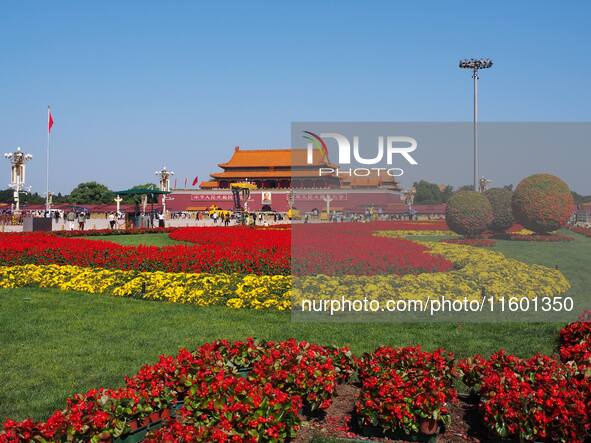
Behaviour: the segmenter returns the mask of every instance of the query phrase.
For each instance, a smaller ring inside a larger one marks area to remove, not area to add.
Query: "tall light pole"
[[[20,210],[20,192],[26,192],[25,183],[26,162],[32,159],[32,155],[22,152],[20,147],[18,147],[15,152],[4,154],[5,158],[11,162],[11,178],[9,186],[14,190],[14,200],[15,204],[13,213],[19,214]]]
[[[474,188],[475,192],[479,190],[478,153],[478,131],[477,127],[478,119],[478,81],[479,77],[478,72],[481,69],[491,68],[493,65],[493,61],[487,58],[477,59],[464,59],[459,62],[459,67],[463,69],[468,69],[472,70],[472,75],[474,87],[473,108],[473,132],[474,154],[474,174],[473,178]]]

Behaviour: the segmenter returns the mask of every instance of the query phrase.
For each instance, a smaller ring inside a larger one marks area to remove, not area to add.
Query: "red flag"
[[[196,176],[193,181],[192,184],[192,186],[196,186],[198,182],[198,176]]]
[[[54,122],[49,105],[48,108],[48,133],[50,133],[52,127]]]

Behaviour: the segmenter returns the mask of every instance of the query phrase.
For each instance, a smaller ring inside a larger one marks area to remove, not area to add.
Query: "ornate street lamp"
[[[9,187],[14,190],[14,213],[18,214],[20,211],[20,193],[25,192],[30,192],[30,187],[26,188],[25,186],[26,168],[26,162],[32,159],[33,155],[22,152],[20,147],[18,147],[15,152],[9,153],[5,153],[3,156],[11,162],[11,177]]]
[[[170,177],[175,174],[173,171],[168,171],[165,165],[161,170],[155,172],[155,176],[156,175],[160,177],[160,190],[164,192],[170,192]],[[163,216],[166,212],[166,194],[162,194],[162,208]]]
[[[478,72],[481,69],[487,69],[493,66],[493,61],[487,58],[483,58],[481,59],[464,59],[459,62],[459,67],[462,69],[468,69],[472,70],[472,75],[474,87],[474,91],[473,100],[474,104],[473,111],[473,132],[474,154],[474,174],[473,178],[474,190],[478,192],[478,174],[479,176],[478,167],[478,134],[477,130],[478,110],[478,81],[479,77]]]
[[[488,185],[493,181],[484,177],[481,177],[479,181],[479,192],[484,192],[488,189]]]
[[[246,181],[242,182],[238,182],[230,184],[232,192],[234,204],[234,211],[242,214],[242,223],[245,224],[246,222],[246,218],[248,215],[248,200],[250,196],[251,190],[257,189],[256,184]]]

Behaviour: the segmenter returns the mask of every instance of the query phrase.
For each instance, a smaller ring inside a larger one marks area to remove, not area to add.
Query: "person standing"
[[[74,230],[74,223],[76,219],[76,215],[74,211],[72,210],[71,210],[67,213],[66,218],[66,219],[68,223],[68,229],[70,230]]]
[[[79,230],[83,231],[86,219],[86,216],[83,210],[78,215],[78,220]]]
[[[113,230],[115,226],[116,220],[115,221],[115,216],[113,212],[110,212],[108,216],[109,226],[110,224],[110,229]]]

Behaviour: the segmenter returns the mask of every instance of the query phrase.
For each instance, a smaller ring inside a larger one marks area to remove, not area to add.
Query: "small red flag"
[[[50,108],[48,106],[48,133],[50,133],[54,122],[51,112]]]
[[[193,181],[192,184],[192,186],[196,186],[198,182],[198,176],[196,176]]]

